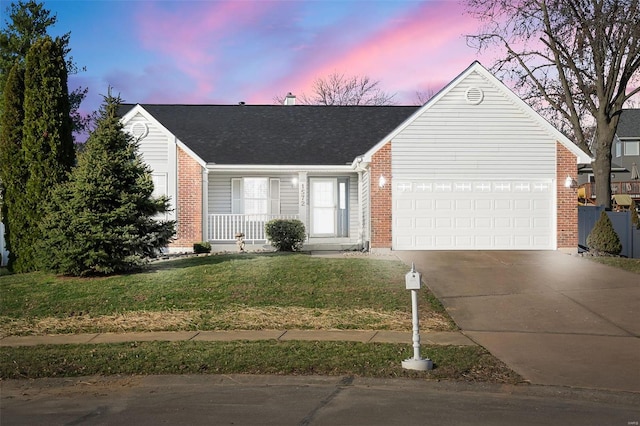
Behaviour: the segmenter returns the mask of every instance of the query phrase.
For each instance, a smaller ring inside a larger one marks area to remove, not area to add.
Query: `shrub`
[[[305,238],[305,229],[304,225],[300,220],[292,219],[288,220],[280,219],[275,219],[266,223],[265,227],[265,231],[272,245],[279,251],[296,251],[301,249]]]
[[[205,253],[210,253],[212,248],[210,243],[206,241],[202,241],[204,242],[198,242],[193,244],[193,247],[194,253],[198,254]]]
[[[587,238],[587,245],[592,252],[597,255],[619,255],[622,249],[621,243],[619,238],[613,227],[613,225],[606,212],[607,211],[602,211],[600,217],[594,226]]]

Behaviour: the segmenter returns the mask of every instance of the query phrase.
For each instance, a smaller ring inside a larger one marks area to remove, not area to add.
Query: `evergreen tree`
[[[0,33],[0,90],[4,91],[4,87],[10,71],[14,64],[19,63],[24,63],[27,54],[31,46],[38,40],[46,36],[48,28],[56,23],[57,17],[51,15],[49,10],[43,8],[44,5],[31,0],[26,2],[20,1],[6,8],[6,15],[12,19],[6,21],[6,27]],[[68,43],[69,33],[64,36],[65,44]]]
[[[36,245],[41,238],[38,227],[42,214],[42,206],[50,197],[54,187],[67,179],[67,175],[74,163],[75,159],[67,84],[67,72],[62,43],[47,36],[32,45],[27,56],[25,66],[24,115],[22,150],[28,173],[25,188],[23,210],[15,213],[24,215],[24,232],[13,248],[16,256],[14,270],[18,272],[26,272],[36,268]]]
[[[19,63],[24,65],[28,51],[37,41],[47,36],[48,29],[56,24],[57,16],[52,14],[44,5],[33,0],[21,1],[12,4],[5,9],[5,14],[9,19],[5,20],[5,25],[0,30],[0,115],[4,107],[2,94],[10,71],[14,64]],[[87,129],[91,116],[83,117],[78,110],[87,93],[87,88],[78,88],[68,95],[71,108],[71,114],[75,132]],[[63,50],[68,70],[71,74],[77,72],[78,68],[69,55],[70,33],[66,33],[57,39]]]
[[[41,227],[44,236],[41,246],[41,258],[45,269],[68,275],[89,275],[125,272],[141,265],[147,257],[155,256],[157,250],[166,246],[174,235],[175,222],[171,221],[160,221],[153,217],[168,210],[168,198],[152,198],[153,186],[150,169],[143,162],[138,152],[138,145],[129,134],[124,132],[117,111],[121,101],[109,92],[100,111],[96,129],[90,136],[83,151],[78,155],[78,164],[71,173],[69,181],[57,188],[47,207],[47,213]]]
[[[0,215],[5,226],[6,247],[10,254],[8,266],[12,269],[15,258],[12,246],[18,246],[16,240],[20,240],[25,227],[22,204],[24,200],[26,177],[26,169],[22,153],[22,129],[24,117],[23,103],[24,99],[24,69],[21,63],[16,63],[9,73],[6,81],[3,99],[5,107],[0,118],[0,198],[2,202],[2,211]]]
[[[606,212],[604,209],[587,238],[587,245],[592,252],[596,255],[619,255],[622,249],[621,243],[619,237],[615,231],[613,225]]]

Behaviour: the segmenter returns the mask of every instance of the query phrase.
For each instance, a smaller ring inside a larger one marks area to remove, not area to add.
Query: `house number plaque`
[[[301,182],[300,185],[299,196],[300,194],[300,206],[304,207],[305,205],[306,207],[306,184],[303,182]]]

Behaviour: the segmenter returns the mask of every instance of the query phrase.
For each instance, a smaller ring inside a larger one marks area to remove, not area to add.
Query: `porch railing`
[[[208,223],[207,232],[209,241],[236,241],[236,233],[243,233],[245,241],[249,242],[256,241],[266,241],[265,229],[265,225],[269,220],[276,219],[298,219],[300,215],[279,215],[221,214],[210,214],[208,217]]]
[[[611,182],[611,190],[612,194],[627,194],[635,198],[640,198],[640,181],[636,180],[631,181],[617,182]],[[586,183],[580,186],[585,189],[585,194],[586,198],[591,199],[595,198],[596,190],[596,183]]]

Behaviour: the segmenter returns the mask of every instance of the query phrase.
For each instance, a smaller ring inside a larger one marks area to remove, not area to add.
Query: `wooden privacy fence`
[[[628,211],[619,212],[609,211],[607,213],[620,240],[622,247],[621,255],[630,258],[640,258],[640,231],[633,226],[632,221],[632,214],[637,214],[636,212]],[[604,208],[603,206],[578,206],[578,243],[580,252],[588,251],[586,241],[589,234],[590,233]]]

